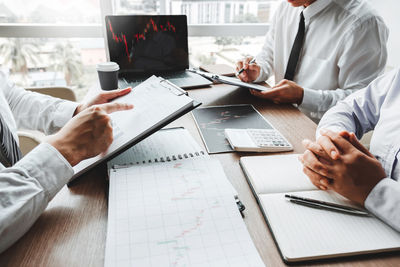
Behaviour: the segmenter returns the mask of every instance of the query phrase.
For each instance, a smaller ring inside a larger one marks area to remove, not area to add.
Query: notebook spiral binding
[[[154,159],[154,160],[143,161],[139,162],[139,161],[126,164],[116,164],[112,166],[112,168],[113,170],[126,168],[130,166],[142,164],[151,163],[166,162],[170,162],[178,160],[192,158],[205,155],[205,153],[204,151],[200,151],[200,152],[191,153],[187,153],[176,155],[168,156],[164,158],[164,157]]]

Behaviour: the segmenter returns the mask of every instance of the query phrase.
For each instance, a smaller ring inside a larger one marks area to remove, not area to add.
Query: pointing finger
[[[114,112],[119,111],[128,110],[133,108],[133,106],[132,104],[122,103],[106,103],[108,104],[103,104],[98,106],[107,113],[109,114]]]
[[[105,100],[109,100],[108,101],[116,98],[127,94],[131,92],[131,88],[130,87],[123,89],[119,89],[105,92],[101,93],[101,97]]]

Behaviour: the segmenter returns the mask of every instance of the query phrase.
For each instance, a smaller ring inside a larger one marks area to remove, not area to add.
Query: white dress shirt
[[[327,110],[356,90],[366,86],[381,73],[386,64],[387,56],[386,44],[388,36],[388,30],[381,17],[377,16],[368,3],[362,0],[318,0],[306,8],[302,7],[294,8],[286,1],[282,2],[278,8],[273,19],[262,50],[256,57],[256,61],[261,67],[261,73],[255,82],[266,81],[270,76],[275,75],[275,81],[278,82],[284,79],[287,64],[294,40],[298,30],[300,15],[302,11],[305,19],[305,37],[294,80],[298,84],[304,88],[304,95],[300,110],[317,122]]]
[[[54,147],[44,142],[30,152],[12,167],[6,169],[0,162],[0,253],[6,249],[21,237],[29,229],[46,207],[48,203],[73,175],[73,169],[61,154]],[[65,124],[72,116],[78,104],[27,91],[11,83],[5,74],[0,71],[0,112],[18,143],[16,129],[20,128],[41,130],[48,134],[53,133]]]
[[[317,139],[319,136],[319,129],[324,128],[328,128],[337,132],[343,130],[354,132],[359,139],[367,132],[374,129],[370,145],[370,151],[381,163],[385,171],[387,177],[382,180],[372,189],[365,202],[365,207],[379,218],[391,226],[398,231],[400,231],[400,163],[399,165],[400,149],[400,68],[379,77],[366,87],[354,93],[339,103],[325,114],[321,120],[317,130]]]

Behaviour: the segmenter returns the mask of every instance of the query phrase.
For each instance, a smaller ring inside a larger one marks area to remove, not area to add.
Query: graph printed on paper
[[[109,201],[115,205],[109,208],[109,225],[112,217],[116,218],[109,226],[106,266],[115,264],[122,266],[263,266],[235,204],[231,189],[218,162],[208,159],[188,160],[176,163],[167,162],[162,164],[136,165],[130,168],[117,170],[120,175],[112,174],[110,188],[110,197],[118,197],[121,201],[117,202]]]

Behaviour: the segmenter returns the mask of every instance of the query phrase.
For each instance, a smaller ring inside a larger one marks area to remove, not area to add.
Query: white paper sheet
[[[264,266],[262,261],[249,235],[235,203],[230,186],[218,161],[197,158],[192,160],[188,159],[180,162],[171,162],[137,165],[128,168],[113,170],[110,177],[108,228],[106,250],[105,266],[245,266]]]

